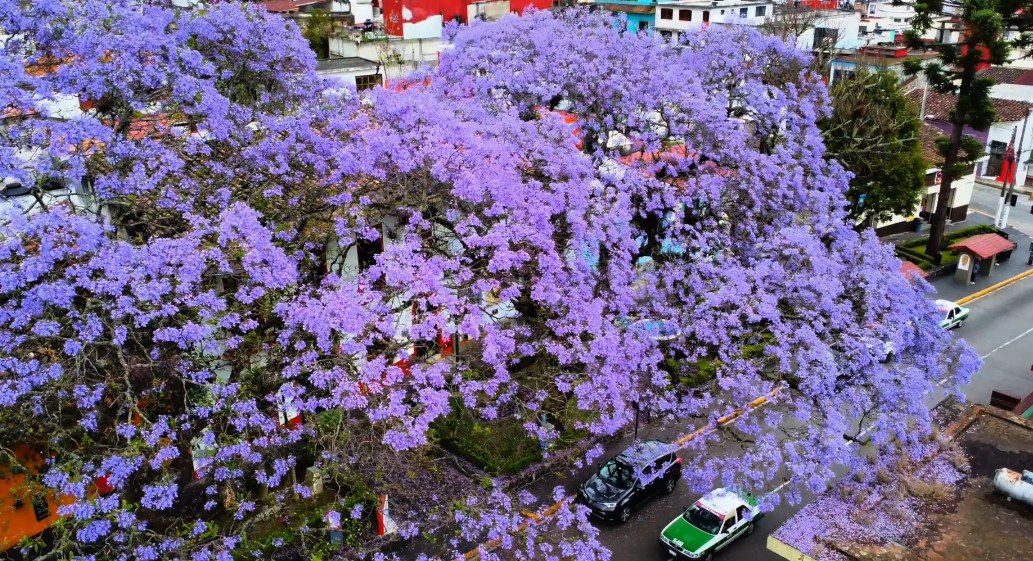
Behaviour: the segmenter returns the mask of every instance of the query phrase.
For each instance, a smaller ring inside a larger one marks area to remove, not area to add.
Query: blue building
[[[594,0],[593,7],[610,11],[616,16],[625,15],[627,22],[627,29],[637,32],[642,31],[652,34],[655,27],[657,4],[657,0]]]

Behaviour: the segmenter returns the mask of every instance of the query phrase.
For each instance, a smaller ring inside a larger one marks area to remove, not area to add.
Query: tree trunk
[[[971,93],[971,87],[975,77],[976,64],[982,55],[973,42],[969,41],[968,50],[962,59],[963,69],[958,97],[958,103],[952,114],[952,128],[949,146],[944,157],[944,163],[942,167],[942,178],[935,211],[930,222],[930,233],[925,253],[931,257],[938,266],[941,262],[940,248],[944,235],[947,215],[949,211],[948,205],[961,143],[966,115],[964,111],[968,104],[964,102]]]

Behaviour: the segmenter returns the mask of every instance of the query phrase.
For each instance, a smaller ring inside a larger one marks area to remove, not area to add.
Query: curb
[[[973,301],[989,294],[1004,287],[1024,279],[1033,276],[1033,269],[1031,269],[979,291],[973,294],[964,297],[956,301],[956,304],[963,305]]]

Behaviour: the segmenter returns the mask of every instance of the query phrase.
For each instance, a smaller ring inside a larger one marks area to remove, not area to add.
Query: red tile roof
[[[937,138],[946,138],[948,135],[935,126],[923,121],[920,128],[919,133],[922,156],[931,167],[940,167],[943,162],[943,157],[940,153],[936,143]]]
[[[900,269],[903,276],[909,280],[912,280],[916,278],[925,278],[929,275],[918,266],[909,261],[902,261]]]
[[[995,66],[983,70],[978,73],[979,77],[991,79],[995,84],[1000,84],[1033,85],[1033,69],[1027,68],[1020,68]]]
[[[953,250],[963,250],[971,252],[981,259],[987,259],[997,254],[1006,251],[1016,249],[1016,244],[997,234],[991,233],[970,237],[955,243],[947,248]]]
[[[1027,112],[1033,109],[1033,104],[1021,101],[993,98],[991,100],[996,115],[995,122],[1013,122],[1025,119]],[[952,94],[945,94],[936,92],[930,89],[926,100],[925,113],[926,118],[934,118],[947,121],[951,112],[957,106],[957,96]],[[922,105],[923,89],[916,89],[907,94],[908,99],[916,109]]]

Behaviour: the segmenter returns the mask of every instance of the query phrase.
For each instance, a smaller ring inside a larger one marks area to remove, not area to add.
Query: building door
[[[990,141],[989,157],[984,170],[983,176],[997,176],[1001,173],[1007,149],[1007,144],[999,141]]]

